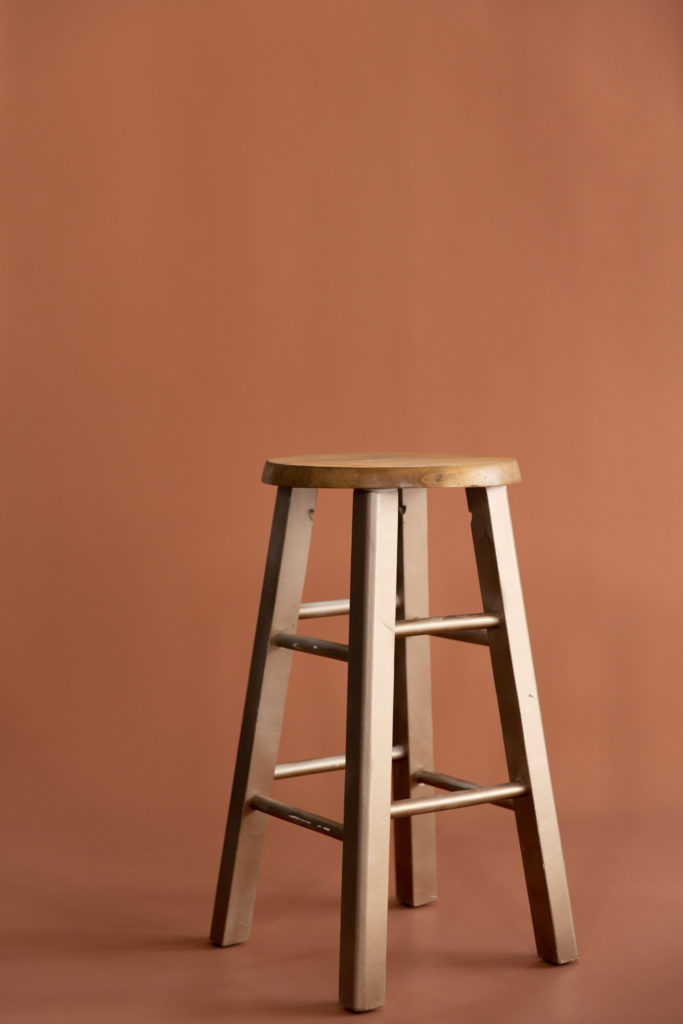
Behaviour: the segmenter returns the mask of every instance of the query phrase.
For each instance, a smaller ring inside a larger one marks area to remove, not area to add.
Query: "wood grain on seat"
[[[261,481],[273,485],[302,488],[350,488],[359,489],[455,487],[485,487],[518,483],[521,477],[517,461],[510,457],[487,457],[434,453],[354,453],[349,454],[310,455],[270,458],[265,465]]]

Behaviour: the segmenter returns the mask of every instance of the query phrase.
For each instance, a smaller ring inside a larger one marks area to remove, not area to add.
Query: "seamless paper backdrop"
[[[4,879],[11,881],[10,922],[30,942],[31,920],[58,937],[115,891],[163,877],[164,901],[191,879],[194,925],[173,925],[200,934],[211,900],[274,494],[258,481],[267,455],[364,450],[432,450],[517,456],[524,479],[510,496],[561,821],[569,838],[622,827],[635,837],[682,830],[677,788],[681,712],[681,447],[683,168],[683,10],[678,2],[372,0],[11,2],[2,5],[5,147],[5,338],[1,352],[3,753],[8,833]],[[437,737],[443,770],[498,781],[502,763],[491,683],[482,653],[433,643]],[[282,750],[292,757],[331,753],[342,743],[344,696],[339,667],[297,665]],[[463,495],[451,491],[431,499],[433,614],[476,610],[479,605]],[[342,597],[348,591],[348,496],[323,495],[317,514],[307,599]],[[284,874],[307,846],[278,832]],[[319,810],[339,802],[338,779],[309,792]],[[50,988],[51,1017],[13,1015],[12,1020],[76,1019]],[[570,870],[582,871],[578,837],[567,845]],[[642,853],[643,876],[657,867]],[[71,885],[68,910],[58,895]]]

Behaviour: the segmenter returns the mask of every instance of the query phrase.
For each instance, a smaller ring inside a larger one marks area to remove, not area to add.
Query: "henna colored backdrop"
[[[8,1022],[322,1020],[335,1015],[339,848],[278,822],[271,823],[252,943],[222,953],[205,945],[274,492],[258,482],[264,457],[309,451],[444,450],[517,456],[524,480],[510,495],[583,962],[571,968],[537,969],[511,818],[493,807],[440,817],[441,901],[425,911],[391,910],[387,1020],[679,1022],[683,1017],[680,769],[682,558],[681,404],[683,304],[683,8],[672,0],[473,0],[116,0],[9,0],[2,5],[4,116],[6,333],[2,349],[2,578],[4,866]],[[438,766],[444,771],[502,782],[500,738],[485,651],[433,641]],[[282,752],[285,759],[339,752],[343,735],[343,668],[296,663]],[[431,497],[433,612],[475,611],[479,605],[463,494],[443,491]],[[343,597],[348,589],[348,495],[323,495],[317,514],[307,599]],[[283,791],[323,813],[339,813],[340,778],[283,783]]]

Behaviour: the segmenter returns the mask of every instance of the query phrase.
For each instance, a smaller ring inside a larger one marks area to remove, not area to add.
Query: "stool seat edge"
[[[329,488],[369,490],[391,488],[483,487],[513,484],[522,480],[517,460],[510,457],[471,456],[437,453],[379,453],[355,454],[306,455],[268,458],[263,469],[262,482],[278,486],[308,488]]]

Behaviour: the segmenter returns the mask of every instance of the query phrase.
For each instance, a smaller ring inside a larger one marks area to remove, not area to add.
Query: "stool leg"
[[[251,665],[211,930],[211,940],[220,947],[245,942],[249,936],[267,815],[250,809],[249,800],[256,793],[270,795],[277,756],[293,651],[271,645],[271,637],[279,632],[294,632],[298,621],[317,493],[315,489],[280,487],[277,494]]]
[[[554,803],[517,561],[506,486],[468,489],[468,502],[472,517],[472,531],[484,611],[498,613],[502,618],[500,626],[489,631],[489,643],[510,778],[525,783],[530,792],[514,802],[517,825],[538,953],[542,959],[559,964],[574,961],[578,956],[561,844]]]
[[[340,1003],[356,1012],[373,1009],[384,1004],[385,986],[390,838],[391,768],[398,508],[398,491],[354,491],[351,569],[351,604],[349,628],[349,651],[340,956]]]
[[[394,744],[404,746],[407,756],[393,763],[393,784],[394,800],[432,795],[434,789],[413,782],[415,772],[421,769],[433,770],[433,733],[431,699],[430,640],[428,636],[397,638],[395,654]],[[398,617],[402,619],[429,617],[427,526],[427,491],[423,489],[407,489],[400,492],[400,509],[398,539]],[[394,821],[394,838],[397,899],[412,907],[428,904],[436,898],[435,814],[401,817]]]

